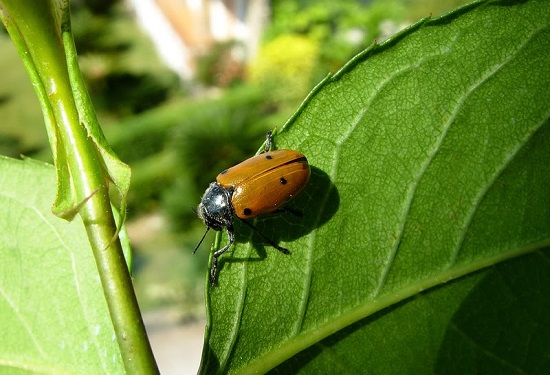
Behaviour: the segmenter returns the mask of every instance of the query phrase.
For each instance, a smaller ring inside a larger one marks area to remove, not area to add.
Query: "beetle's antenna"
[[[207,227],[207,228],[203,236],[195,248],[193,252],[194,255],[202,243],[207,234],[210,229],[210,227]]]
[[[289,250],[278,245],[264,235],[253,225],[247,221],[243,219],[239,218],[243,223],[252,229],[264,240],[271,246],[273,247],[284,254],[290,254]]]

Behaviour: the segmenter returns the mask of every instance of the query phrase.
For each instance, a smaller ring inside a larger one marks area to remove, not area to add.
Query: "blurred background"
[[[204,330],[204,292],[209,248],[214,235],[212,232],[194,257],[192,251],[206,228],[193,212],[207,186],[221,170],[253,155],[263,141],[267,130],[283,124],[315,84],[374,41],[380,42],[422,17],[439,15],[467,2],[463,0],[85,0],[72,0],[72,21],[81,67],[107,139],[120,158],[132,167],[132,183],[129,197],[127,226],[135,255],[134,276],[136,291],[162,374],[196,373],[199,364]],[[50,162],[52,158],[38,102],[18,56],[3,28],[0,32],[0,154],[17,158],[22,155]]]

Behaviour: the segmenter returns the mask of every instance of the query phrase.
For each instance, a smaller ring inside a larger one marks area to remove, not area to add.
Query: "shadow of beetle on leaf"
[[[278,245],[281,241],[290,242],[306,235],[322,226],[332,218],[339,208],[340,200],[338,190],[324,171],[316,167],[310,165],[311,171],[310,179],[306,187],[294,198],[283,206],[282,212],[264,215],[249,221],[262,235]],[[277,249],[273,247],[257,233],[235,217],[234,225],[236,238],[236,243],[246,243],[250,241],[254,244],[257,256],[253,253],[248,257],[237,257],[233,256],[234,247],[230,249],[225,255],[219,258],[218,273],[222,271],[225,263],[252,262],[262,261],[268,256],[268,252],[278,253]],[[288,250],[293,253],[292,244],[288,245]]]

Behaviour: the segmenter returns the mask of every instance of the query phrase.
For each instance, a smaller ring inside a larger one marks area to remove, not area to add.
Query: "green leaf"
[[[536,252],[550,245],[550,15],[550,2],[543,0],[522,1],[481,1],[436,19],[425,19],[384,43],[371,47],[348,63],[342,70],[320,83],[275,139],[275,147],[301,150],[312,164],[312,178],[307,188],[289,206],[304,213],[304,218],[282,215],[255,220],[259,230],[293,251],[289,257],[278,253],[244,228],[239,229],[236,248],[220,259],[219,287],[208,289],[208,325],[200,373],[264,373],[283,363],[275,372],[334,373],[433,373],[461,367],[468,373],[528,371],[533,363],[548,364],[549,335],[539,336],[530,326],[549,323],[539,310],[530,323],[520,305],[505,302],[535,296],[531,305],[548,307],[548,252]],[[513,325],[527,337],[535,339],[541,349],[531,349],[529,340],[478,342],[469,334],[490,316],[500,324]],[[541,284],[519,283],[514,289],[505,281],[517,279],[516,274],[539,275]],[[511,349],[533,356],[528,363],[507,356]],[[478,301],[502,295],[500,303],[480,305]],[[504,281],[489,281],[502,272]],[[455,365],[452,355],[466,360]],[[497,263],[530,253],[528,257]]]
[[[55,170],[52,166],[29,160],[21,161],[0,157],[0,254],[0,319],[2,327],[2,339],[0,345],[0,373],[111,374],[124,373],[124,367],[93,257],[82,220],[78,217],[70,223],[51,214],[51,202],[55,195]]]

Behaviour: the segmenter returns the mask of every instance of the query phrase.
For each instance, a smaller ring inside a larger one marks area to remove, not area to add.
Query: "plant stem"
[[[89,200],[81,210],[81,214],[93,251],[113,324],[127,373],[132,374],[150,374],[159,373],[149,343],[136,298],[133,289],[132,283],[119,240],[112,241],[116,228],[108,198],[107,191],[103,185]]]

